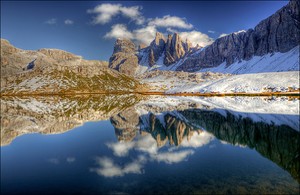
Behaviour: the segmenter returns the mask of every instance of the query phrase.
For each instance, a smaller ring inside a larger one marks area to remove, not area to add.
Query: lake
[[[82,95],[80,96],[70,96],[2,97],[1,102],[1,194],[263,194],[299,194],[300,141],[299,118],[299,99],[292,97],[181,97],[122,95]]]

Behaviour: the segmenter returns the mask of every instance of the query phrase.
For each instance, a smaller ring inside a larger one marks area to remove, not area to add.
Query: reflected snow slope
[[[267,124],[281,125],[285,125],[299,132],[299,100],[287,97],[269,97],[265,98],[259,97],[177,97],[155,96],[148,97],[132,95],[94,95],[96,96],[54,97],[29,97],[23,98],[17,97],[1,98],[1,145],[9,144],[16,136],[29,133],[40,133],[47,134],[62,133],[88,121],[110,120],[115,127],[123,129],[125,125],[133,134],[137,131],[149,127],[150,119],[149,115],[154,114],[161,123],[162,127],[167,125],[164,119],[166,115],[173,115],[180,118],[185,118],[179,111],[194,109],[199,109],[213,112],[217,112],[226,117],[229,112],[237,118],[241,117],[244,119],[248,118],[254,122],[263,122]],[[123,123],[124,113],[128,119],[126,124]],[[129,134],[125,136],[132,137]],[[121,111],[126,110],[126,112]]]

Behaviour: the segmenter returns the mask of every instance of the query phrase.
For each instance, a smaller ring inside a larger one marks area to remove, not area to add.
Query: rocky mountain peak
[[[136,50],[136,48],[133,42],[127,39],[117,39],[114,47],[114,51],[109,61],[109,67],[122,72],[128,74],[134,75],[139,69],[139,65],[149,66],[151,67],[158,63],[166,65],[170,65],[176,62],[180,59],[184,57],[188,53],[192,51],[192,45],[188,39],[182,40],[179,33],[169,34],[165,39],[164,33],[156,32],[154,40],[147,46],[140,44]]]
[[[131,40],[127,39],[119,39],[121,38],[117,39],[115,44],[113,53],[109,60],[109,67],[118,71],[124,73],[128,75],[134,75],[138,66],[138,58],[135,53],[136,53],[135,45]]]
[[[185,50],[188,51],[192,48],[192,43],[187,39],[186,38],[185,45]],[[197,45],[198,47],[198,44]]]
[[[155,64],[158,59],[162,54],[164,51],[166,42],[165,38],[163,34],[159,32],[156,32],[156,34],[155,38],[151,43],[149,47],[148,60],[149,65],[152,66]]]
[[[156,32],[156,35],[154,40],[153,40],[151,44],[154,44],[158,46],[164,45],[166,41],[164,35],[162,33],[158,32]]]
[[[118,38],[115,43],[114,48],[114,49],[113,53],[124,52],[134,52],[135,50],[135,45],[132,41],[128,39],[124,39]]]
[[[180,59],[190,50],[191,44],[182,41],[181,38],[178,33],[174,33],[173,36],[169,35],[168,34],[167,44],[166,42],[165,56],[164,63],[165,65],[169,65],[174,63]]]

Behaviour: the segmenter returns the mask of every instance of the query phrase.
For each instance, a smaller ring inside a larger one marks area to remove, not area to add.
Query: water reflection
[[[24,134],[31,133],[54,134],[63,133],[83,124],[84,122],[91,121],[107,120],[112,116],[129,107],[135,105],[142,98],[134,95],[102,95],[92,96],[86,95],[88,96],[75,96],[59,97],[61,96],[45,97],[40,96],[34,97],[7,97],[1,99],[1,146],[9,144],[16,137]]]
[[[285,170],[299,183],[300,179],[299,172],[300,135],[299,126],[299,100],[284,98],[246,98],[242,99],[236,98],[196,98],[154,97],[150,99],[143,96],[128,95],[118,96],[105,96],[51,97],[5,98],[1,100],[1,146],[9,145],[18,136],[30,133],[55,134],[63,133],[88,121],[94,121],[109,120],[113,127],[117,141],[103,138],[102,146],[107,149],[101,149],[107,151],[93,156],[93,164],[87,165],[90,174],[109,179],[127,178],[133,175],[144,176],[150,185],[149,179],[156,178],[155,188],[165,190],[157,186],[160,179],[154,176],[151,170],[159,169],[168,181],[165,185],[178,184],[173,178],[169,178],[171,174],[166,166],[178,166],[184,162],[188,162],[190,167],[184,177],[189,181],[198,181],[189,183],[194,190],[201,181],[203,186],[214,186],[208,178],[203,178],[206,174],[194,173],[193,169],[197,170],[197,164],[207,167],[213,167],[222,155],[220,151],[216,152],[218,157],[212,157],[212,153],[203,153],[207,162],[198,161],[199,151],[220,149],[220,145],[238,147],[245,153],[251,149],[255,149],[259,154],[275,163]],[[65,158],[52,157],[45,159],[47,163],[56,166],[63,164],[78,164],[81,159],[77,156],[68,154]],[[227,179],[222,170],[212,170],[208,168],[205,173],[215,179],[221,177]],[[222,158],[224,169],[230,170],[228,160]],[[247,102],[248,106],[244,110],[235,104]],[[265,181],[268,176],[257,176],[256,181]],[[142,186],[140,193],[147,192],[147,186]],[[98,128],[102,131],[101,136],[105,137],[106,132],[99,126]],[[207,187],[205,192],[213,193],[213,189]],[[242,170],[241,175],[244,171],[251,176],[249,170]],[[220,185],[232,185],[228,179],[226,184]],[[245,193],[257,191],[247,189]],[[291,191],[277,191],[280,192],[294,192],[295,188]],[[243,165],[235,164],[235,168]],[[240,188],[236,193],[243,192]],[[267,193],[273,190],[266,190]],[[250,109],[249,105],[253,105]]]
[[[107,177],[123,176],[127,173],[141,174],[145,163],[154,161],[158,162],[162,162],[168,164],[180,163],[182,161],[186,160],[189,156],[194,154],[195,150],[194,149],[205,145],[210,143],[214,139],[213,135],[209,133],[204,131],[200,132],[195,131],[190,133],[190,137],[188,139],[184,139],[185,135],[179,149],[176,147],[171,147],[166,151],[160,150],[161,145],[159,141],[154,139],[151,134],[146,134],[138,135],[135,140],[127,141],[111,142],[106,144],[108,148],[110,148],[116,157],[124,157],[128,156],[131,150],[135,150],[139,152],[137,156],[131,154],[131,159],[136,158],[122,168],[115,164],[111,158],[105,157],[97,157],[96,161],[100,168],[92,168],[91,171],[94,171],[98,174]]]
[[[127,155],[130,149],[135,149],[145,151],[151,154],[156,154],[156,156],[151,156],[152,159],[163,161],[167,163],[178,162],[184,159],[189,155],[193,154],[193,150],[177,153],[162,153],[157,155],[158,147],[162,147],[167,143],[171,145],[186,147],[200,147],[210,142],[215,137],[223,143],[228,143],[245,147],[253,148],[265,157],[271,160],[289,172],[296,179],[300,182],[299,171],[300,158],[299,154],[300,150],[300,138],[299,129],[294,129],[285,124],[281,125],[270,124],[263,122],[256,122],[250,118],[245,118],[227,111],[218,112],[205,109],[188,109],[180,111],[169,111],[160,113],[156,115],[150,112],[143,115],[133,114],[132,108],[125,110],[110,119],[115,128],[115,133],[120,143],[108,144],[116,156],[122,156]],[[137,129],[139,129],[141,134],[150,134],[156,141],[155,145],[148,140],[142,137],[136,141],[131,141],[135,138]],[[137,118],[132,119],[133,116]]]

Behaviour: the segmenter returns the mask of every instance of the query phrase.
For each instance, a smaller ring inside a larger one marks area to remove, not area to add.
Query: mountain
[[[259,56],[263,57],[267,54],[273,54],[278,52],[285,53],[298,46],[300,42],[299,33],[300,35],[299,6],[299,1],[290,1],[288,4],[266,19],[260,22],[254,29],[250,29],[246,31],[242,31],[225,36],[218,39],[213,43],[195,55],[189,56],[176,70],[190,71],[192,72],[207,68],[216,67],[224,63],[227,67],[236,62],[247,61],[251,60],[254,56]],[[300,53],[298,47],[296,55]],[[265,64],[266,68],[269,64]]]
[[[124,73],[128,75],[134,75],[135,71],[138,67],[138,59],[136,55],[135,54],[135,47],[134,43],[127,39],[121,40],[123,39],[117,39],[117,40],[114,47],[113,55],[110,57],[109,62],[109,67],[118,71],[122,73]]]
[[[300,40],[299,36],[300,32],[299,9],[299,1],[290,1],[288,4],[269,17],[262,21],[253,29],[239,31],[217,39],[210,45],[204,48],[192,47],[188,40],[183,41],[177,33],[170,35],[166,38],[160,33],[156,33],[155,38],[148,47],[144,46],[135,51],[134,43],[130,42],[131,48],[129,55],[124,49],[122,56],[130,55],[131,56],[135,55],[133,63],[125,65],[132,68],[130,75],[139,75],[147,71],[156,70],[167,70],[192,72],[201,71],[209,71],[239,74],[265,72],[274,72],[294,70],[299,71],[299,46]],[[121,64],[126,64],[127,59],[123,57],[118,60]],[[118,70],[112,61],[109,66]],[[116,45],[121,41],[117,40]],[[123,47],[128,47],[125,43]],[[116,55],[114,51],[113,56]]]
[[[115,44],[113,53],[109,61],[109,67],[123,73],[130,75],[136,75],[144,72],[148,69],[157,64],[162,64],[168,66],[177,62],[184,57],[189,54],[192,50],[191,43],[187,40],[183,41],[180,36],[176,33],[165,38],[163,34],[157,32],[155,38],[148,47],[143,46],[139,46],[137,51],[135,44],[131,41],[127,39],[117,39]]]
[[[124,92],[133,92],[142,90],[146,87],[135,79],[112,69],[108,68],[107,62],[92,60],[85,60],[81,57],[62,50],[54,49],[42,49],[35,51],[18,49],[11,45],[7,40],[1,39],[1,94],[57,94],[80,93],[101,93]]]

